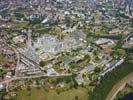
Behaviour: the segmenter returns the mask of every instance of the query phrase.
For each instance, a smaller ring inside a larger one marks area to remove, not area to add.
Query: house
[[[48,64],[50,65],[47,65],[47,75],[50,75],[48,76],[52,75],[56,75],[57,73],[54,69],[52,64]]]
[[[68,57],[65,57],[63,63],[65,64],[63,65],[68,65],[69,64],[73,61],[72,57],[66,56]]]
[[[96,41],[95,42],[96,44],[103,48],[106,48],[111,46],[115,44],[115,42],[114,41],[110,39],[101,38]]]
[[[81,74],[88,73],[93,73],[94,69],[95,69],[94,65],[90,64],[88,64],[84,69],[80,71]]]
[[[11,78],[12,77],[12,73],[11,72],[7,72],[6,77],[7,78]]]
[[[49,20],[49,18],[44,19],[41,23],[44,24],[48,22]]]
[[[79,38],[81,40],[85,40],[86,38],[86,34],[81,31],[75,31],[71,33],[70,32],[70,36],[77,38]]]
[[[4,87],[1,83],[0,86],[0,90],[4,89]]]
[[[80,84],[84,83],[84,78],[83,80],[82,74],[78,74],[76,78],[74,79],[77,81],[78,85],[82,85]]]
[[[0,84],[0,90],[6,89],[7,84],[5,82],[4,84]]]
[[[127,49],[131,49],[132,51],[133,47],[133,38],[131,38],[127,41],[126,41],[122,47]]]
[[[105,67],[103,73],[101,75],[103,76],[107,73],[111,71],[115,68],[122,64],[124,61],[124,59],[119,59],[121,60],[116,60],[111,63],[105,65]]]
[[[94,71],[95,67],[91,64],[87,65],[86,68],[87,72],[92,73]]]

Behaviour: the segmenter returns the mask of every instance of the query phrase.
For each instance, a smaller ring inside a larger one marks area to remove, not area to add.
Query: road
[[[112,90],[110,91],[105,100],[114,100],[114,99],[118,93],[120,91],[125,87],[126,83],[127,83],[131,80],[133,79],[133,73],[130,73],[130,74],[124,77],[123,79],[113,86]]]
[[[127,40],[131,35],[132,37],[132,34],[128,34],[126,38],[125,37],[124,41],[128,41]]]
[[[10,4],[9,3],[8,7],[1,9],[0,12],[2,12],[9,9],[10,8]]]
[[[71,76],[73,74],[63,74],[53,75],[41,74],[43,75],[38,75],[28,76],[18,77],[14,76],[13,78],[5,80],[1,82],[0,83],[1,84],[5,83],[9,83],[16,80],[27,79],[37,78],[44,77],[60,77],[67,76]]]

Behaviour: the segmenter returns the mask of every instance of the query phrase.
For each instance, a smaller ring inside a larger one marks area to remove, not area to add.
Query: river
[[[133,100],[133,92],[128,94],[124,97],[123,98],[122,100]]]

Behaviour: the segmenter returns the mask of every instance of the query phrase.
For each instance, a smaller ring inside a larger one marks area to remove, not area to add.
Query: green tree
[[[46,62],[44,61],[40,61],[39,64],[42,68],[43,67],[46,65]]]

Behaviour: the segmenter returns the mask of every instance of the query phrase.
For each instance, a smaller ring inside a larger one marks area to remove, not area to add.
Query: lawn
[[[0,53],[0,62],[2,62],[3,61],[3,57]]]
[[[45,89],[41,88],[40,89],[34,88],[33,87],[30,91],[24,90],[19,91],[17,96],[16,99],[19,100],[72,100],[76,97],[74,96],[78,96],[78,100],[87,100],[88,96],[88,92],[87,89],[80,87],[77,89],[72,89],[65,92],[63,92],[59,94],[57,94],[55,90],[50,90],[47,92],[46,93]]]
[[[28,22],[24,21],[26,22],[20,22],[22,23],[18,22],[14,23],[15,25],[16,30],[17,29],[26,28],[28,24]]]
[[[48,34],[50,32],[51,28],[40,28],[42,29],[34,30],[33,33],[36,34],[36,33],[43,34]]]

